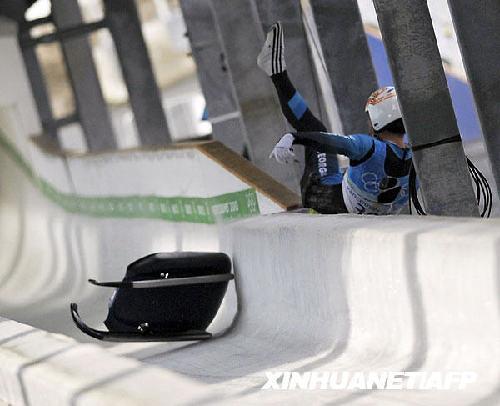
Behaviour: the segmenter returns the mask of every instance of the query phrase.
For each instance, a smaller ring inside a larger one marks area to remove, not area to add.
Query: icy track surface
[[[120,279],[127,263],[149,252],[183,250],[223,250],[231,255],[234,261],[240,311],[234,320],[237,305],[235,289],[232,284],[221,314],[211,331],[219,332],[235,323],[226,334],[210,342],[179,344],[123,344],[108,346],[110,351],[165,368],[206,387],[211,395],[194,396],[192,404],[245,403],[396,405],[498,405],[500,401],[500,301],[500,226],[499,220],[456,220],[431,218],[285,215],[264,216],[222,226],[168,223],[163,221],[100,219],[68,214],[45,200],[4,153],[0,152],[1,181],[0,186],[0,313],[4,316],[44,329],[69,335],[81,341],[91,341],[72,326],[68,306],[71,300],[79,303],[83,317],[96,327],[104,319],[110,290],[87,287],[87,278]],[[267,371],[327,371],[331,372],[380,371],[473,371],[479,375],[476,382],[463,391],[341,391],[328,390],[262,391]]]

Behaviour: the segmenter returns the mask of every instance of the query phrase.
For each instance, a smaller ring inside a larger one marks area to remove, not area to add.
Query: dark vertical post
[[[379,22],[394,78],[405,123],[414,153],[413,161],[419,178],[425,206],[428,213],[437,215],[460,216],[475,216],[479,215],[454,112],[427,4],[425,0],[374,0]]]
[[[24,20],[24,15],[29,5],[27,1],[11,0],[0,0],[0,15],[4,16],[18,23],[22,23]]]
[[[474,96],[483,132],[486,145],[497,187],[497,191],[500,197],[500,105],[499,99],[500,86],[500,2],[496,0],[483,0],[474,2],[463,0],[448,0],[454,23],[459,41],[463,59]]]
[[[88,38],[84,35],[61,40],[62,49],[75,99],[79,118],[83,129],[89,150],[94,151],[116,148],[116,144],[108,111],[99,82]],[[52,18],[57,29],[72,27],[82,24],[82,18],[80,9],[77,0],[52,0]]]
[[[226,65],[222,44],[212,12],[209,0],[182,0],[180,4],[187,28],[193,56],[197,66],[197,73],[206,102],[209,118],[212,124],[213,135],[215,139],[225,144],[239,154],[243,153],[246,142],[246,131],[243,124],[230,73]]]
[[[345,134],[366,133],[369,129],[367,118],[364,108],[368,97],[377,87],[377,81],[358,6],[356,0],[310,0],[311,9],[315,21],[327,71],[329,75],[340,120]]]
[[[30,83],[36,107],[42,126],[44,132],[55,144],[59,145],[56,127],[50,100],[48,95],[47,88],[43,73],[37,56],[35,47],[21,47],[22,55]],[[20,23],[20,30],[24,28]],[[20,36],[24,34],[20,31]]]
[[[223,40],[227,64],[231,74],[248,136],[250,157],[255,165],[295,191],[299,190],[300,169],[296,166],[280,165],[268,158],[269,154],[277,140],[287,129],[284,117],[282,115],[278,100],[270,80],[257,66],[256,60],[265,38],[255,3],[251,0],[239,0],[236,8],[234,0],[212,0],[212,6],[220,35]]]
[[[131,107],[134,114],[140,140],[143,146],[158,146],[168,144],[171,140],[163,107],[160,94],[142,32],[141,25],[134,0],[104,0],[106,19],[115,44],[123,75],[128,90]]]

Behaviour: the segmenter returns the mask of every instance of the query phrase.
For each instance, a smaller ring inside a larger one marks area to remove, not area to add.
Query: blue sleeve
[[[331,153],[336,153],[344,155],[353,160],[361,160],[373,148],[374,140],[372,137],[364,134],[360,134],[345,136],[322,132],[299,132],[294,135],[296,144],[308,146],[320,152]]]

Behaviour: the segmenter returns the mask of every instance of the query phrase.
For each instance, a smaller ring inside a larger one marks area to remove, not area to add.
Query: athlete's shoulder
[[[367,134],[353,134],[348,136],[352,141],[353,145],[355,146],[356,154],[350,157],[356,161],[363,161],[367,159],[373,155],[375,143],[375,138]]]
[[[356,134],[349,135],[353,140],[355,142],[362,145],[370,147],[370,148],[377,143],[380,142],[378,139],[368,134],[360,133]]]

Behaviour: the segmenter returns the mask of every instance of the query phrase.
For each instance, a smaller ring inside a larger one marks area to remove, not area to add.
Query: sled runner
[[[227,255],[220,253],[206,253],[179,252],[151,254],[136,261],[129,265],[123,281],[104,282],[88,279],[91,284],[101,287],[115,288],[109,307],[108,315],[104,323],[109,331],[94,329],[86,324],[80,317],[76,303],[71,303],[71,313],[73,321],[82,332],[96,339],[108,341],[188,341],[209,339],[213,335],[205,330],[215,317],[225,294],[228,282],[235,277],[231,273],[231,261]]]

